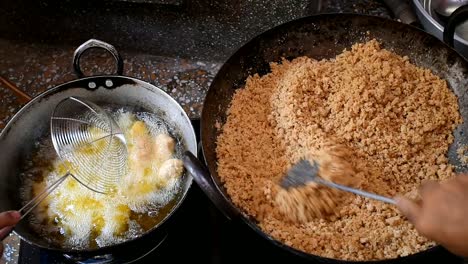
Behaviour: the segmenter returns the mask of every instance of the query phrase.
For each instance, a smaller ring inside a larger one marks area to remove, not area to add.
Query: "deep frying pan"
[[[239,208],[234,206],[220,180],[217,171],[216,142],[219,132],[216,127],[216,123],[224,124],[226,120],[226,112],[236,89],[242,88],[247,77],[255,73],[265,74],[269,71],[269,62],[279,62],[282,57],[290,59],[301,56],[307,56],[320,60],[334,57],[357,42],[363,42],[374,38],[381,42],[383,47],[403,56],[408,56],[414,64],[430,69],[437,75],[446,80],[453,91],[458,97],[459,106],[463,120],[468,120],[468,63],[454,50],[433,36],[414,27],[394,21],[376,17],[353,14],[322,14],[289,22],[272,29],[254,38],[230,57],[222,67],[212,83],[205,100],[201,120],[201,136],[203,153],[208,170],[189,153],[185,160],[187,169],[191,172],[197,182],[220,210],[230,219],[244,223],[267,240],[285,250],[306,260],[330,263],[339,263],[343,261],[307,254],[287,246],[261,231],[255,220],[247,215]],[[384,261],[387,263],[425,261],[435,261],[439,256],[444,263],[454,257],[438,245],[425,251],[410,256]],[[458,166],[458,172],[467,171],[457,158],[456,150],[458,145],[467,143],[463,133],[468,131],[465,122],[454,131],[455,141],[448,154],[450,163]]]
[[[178,135],[181,143],[186,149],[196,153],[197,145],[194,131],[189,118],[179,104],[162,90],[150,84],[140,80],[122,75],[123,71],[123,60],[113,46],[98,40],[88,40],[75,51],[73,62],[76,73],[80,78],[60,85],[50,89],[32,99],[17,112],[8,123],[0,135],[0,211],[21,209],[21,200],[19,196],[21,181],[19,176],[24,163],[31,159],[35,143],[48,134],[51,114],[58,102],[70,96],[78,96],[101,105],[113,105],[157,114],[173,127]],[[183,201],[192,182],[191,176],[185,173],[182,178],[181,189],[173,206],[169,208],[160,222],[141,236],[113,245],[94,249],[90,248],[78,249],[65,248],[49,242],[43,237],[37,234],[28,223],[27,218],[16,225],[14,230],[24,241],[41,249],[57,252],[75,260],[93,260],[93,263],[109,263],[119,263],[128,261],[147,253],[165,239],[169,219]],[[117,66],[117,75],[110,75],[83,77],[80,67],[80,57],[87,50],[93,48],[102,48],[109,52],[115,59]],[[25,100],[29,96],[17,92]]]

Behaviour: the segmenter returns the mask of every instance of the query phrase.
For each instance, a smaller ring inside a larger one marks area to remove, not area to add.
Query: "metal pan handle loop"
[[[456,27],[468,19],[468,5],[464,5],[456,9],[449,17],[444,29],[443,35],[443,39],[446,44],[453,48],[454,46],[455,31]]]
[[[89,49],[96,48],[100,48],[105,50],[110,53],[113,57],[117,66],[117,75],[123,75],[123,62],[122,58],[118,52],[115,47],[105,42],[95,39],[90,39],[81,45],[75,50],[73,58],[73,67],[76,74],[79,78],[85,77],[81,69],[80,64],[80,59],[84,52]]]

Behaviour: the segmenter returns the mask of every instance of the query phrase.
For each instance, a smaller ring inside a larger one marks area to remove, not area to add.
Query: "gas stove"
[[[59,68],[69,67],[68,61],[61,63],[52,55],[65,50],[56,45],[75,45],[91,37],[99,37],[131,52],[164,56],[176,60],[175,72],[182,72],[187,65],[186,57],[200,60],[197,64],[203,65],[209,61],[223,61],[243,43],[255,35],[282,22],[320,12],[349,12],[369,14],[390,18],[390,14],[381,1],[365,0],[300,0],[276,1],[165,0],[47,1],[25,1],[5,0],[0,2],[0,9],[5,10],[4,15],[0,20],[0,38],[46,44],[58,50],[41,53],[34,48],[23,48],[8,44],[8,52],[3,53],[0,71],[11,79],[23,82],[25,87],[46,87],[51,85],[50,77],[39,78],[45,70],[32,67],[42,60],[45,66],[53,63],[44,60],[50,57]],[[244,224],[226,219],[207,198],[194,182],[183,203],[170,220],[171,224],[165,240],[159,245],[149,245],[147,250],[133,256],[136,263],[188,261],[198,263],[212,263],[273,262],[306,263],[297,257],[283,251],[265,240]],[[65,263],[69,262],[64,256],[38,249],[24,242],[19,242],[20,246],[12,251],[19,252],[18,263]],[[161,75],[167,72],[166,64],[156,63],[142,66],[135,61],[147,62],[152,56],[141,55],[138,60],[129,60],[130,69],[126,69],[128,75],[158,84],[149,73],[146,78],[142,72],[158,69]],[[204,94],[192,96],[188,90],[207,90],[213,76],[201,76],[209,80],[193,86],[181,85],[177,78],[162,84],[167,91],[180,90],[184,97],[175,99],[184,104],[187,95],[202,101]],[[425,263],[464,263],[458,258],[442,250],[428,260],[420,260]],[[8,64],[15,61],[20,53],[14,51],[18,49],[31,56],[34,63],[25,68],[24,56],[19,56],[21,62]],[[200,120],[193,118],[192,123],[199,139]],[[65,77],[51,81],[61,83],[71,76]],[[5,115],[10,115],[16,111],[8,108]],[[258,11],[265,6],[269,7],[267,12]],[[194,105],[187,102],[187,109]],[[202,107],[194,107],[194,113]],[[247,3],[256,3],[249,7]],[[40,91],[31,89],[36,93]]]
[[[139,249],[129,249],[128,254],[133,254],[132,258],[120,259],[107,263],[125,263],[134,258],[133,263],[148,263],[153,262],[170,263],[183,263],[187,262],[196,263],[241,263],[245,261],[262,263],[266,262],[301,263],[311,263],[278,248],[258,235],[246,225],[240,222],[228,220],[208,199],[194,181],[182,205],[170,219],[171,223],[165,240],[161,244],[149,245],[147,249],[136,255],[132,252]],[[53,264],[66,263],[71,263],[67,258],[59,254],[42,250],[21,241],[18,263],[23,264],[30,264],[49,263]],[[461,259],[441,249],[437,254],[431,255],[431,259],[420,260],[424,263],[464,263]],[[193,119],[192,124],[196,132],[197,140],[199,140],[200,119]],[[401,263],[416,263],[412,259]]]

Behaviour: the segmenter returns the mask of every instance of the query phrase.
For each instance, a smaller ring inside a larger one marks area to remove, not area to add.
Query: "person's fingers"
[[[423,197],[430,194],[432,192],[437,188],[439,187],[439,183],[434,181],[427,181],[423,182],[420,188],[420,193],[421,197]]]
[[[13,226],[8,226],[6,227],[2,228],[4,229],[0,229],[0,240],[2,240],[10,234],[10,233],[13,228]]]
[[[460,174],[456,176],[455,179],[460,182],[467,183],[468,183],[468,174]]]
[[[401,212],[408,220],[414,224],[417,220],[421,212],[421,206],[417,203],[405,197],[401,196],[397,196],[394,198],[397,207]]]
[[[4,212],[0,213],[0,228],[1,228],[14,225],[20,220],[21,216],[19,212],[15,211],[6,211],[8,212]]]
[[[466,187],[462,180],[453,180],[455,181],[445,182],[440,184],[440,188],[441,194],[444,193],[444,195],[450,195],[446,197],[449,197],[453,199],[460,200],[465,196],[465,191]]]

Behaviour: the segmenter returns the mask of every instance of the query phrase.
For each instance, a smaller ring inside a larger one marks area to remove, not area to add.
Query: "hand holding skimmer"
[[[69,97],[59,102],[55,108],[50,121],[50,129],[52,142],[55,150],[61,160],[65,162],[68,172],[48,187],[19,210],[23,217],[26,215],[66,179],[69,175],[86,187],[95,192],[106,194],[112,191],[116,184],[125,173],[127,169],[127,153],[126,142],[123,133],[111,116],[105,111],[95,104],[86,100],[75,97]]]

